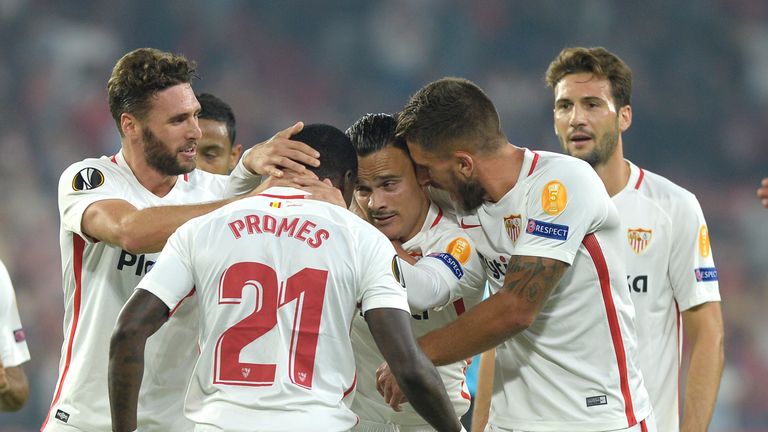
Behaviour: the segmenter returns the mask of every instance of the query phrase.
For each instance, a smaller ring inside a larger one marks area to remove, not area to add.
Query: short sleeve
[[[586,163],[574,161],[568,164],[563,164],[540,175],[531,182],[526,200],[527,219],[512,255],[546,257],[572,264],[583,239],[588,234],[596,231],[609,220],[618,226],[618,214],[600,179]]]
[[[4,265],[0,261],[0,356],[4,367],[15,367],[29,360],[30,356],[26,342],[25,334],[22,327],[20,319],[15,295],[9,275]]]
[[[149,291],[159,298],[172,310],[177,306],[179,302],[187,296],[194,287],[194,280],[190,252],[190,244],[187,238],[192,226],[189,222],[177,230],[169,239],[159,255],[157,260],[151,270],[142,278],[137,287]]]
[[[62,229],[78,234],[87,241],[93,241],[82,233],[82,216],[87,207],[97,201],[112,199],[124,199],[124,193],[125,185],[118,171],[105,168],[103,163],[96,159],[90,159],[72,165],[65,170],[60,178],[58,188],[58,202]]]
[[[670,255],[669,276],[676,301],[682,311],[707,302],[720,301],[718,276],[713,257],[707,225],[699,203],[693,195],[689,195],[674,208],[673,220],[674,224],[672,250]]]
[[[410,313],[405,288],[400,284],[399,266],[394,248],[387,238],[372,226],[362,224],[356,244],[357,248],[359,282],[358,287],[359,302],[363,313],[371,309],[380,308],[394,308],[403,310]]]
[[[485,279],[485,274],[482,261],[473,244],[469,237],[456,225],[455,229],[449,229],[442,233],[437,248],[430,252],[444,252],[450,255],[458,261],[462,268],[463,272],[455,291],[452,289],[450,302],[465,297],[475,297],[480,298],[484,289]]]

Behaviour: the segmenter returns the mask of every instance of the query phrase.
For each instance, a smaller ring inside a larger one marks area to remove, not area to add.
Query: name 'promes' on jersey
[[[262,215],[250,214],[227,223],[236,240],[241,238],[243,234],[253,235],[254,234],[272,234],[279,238],[284,234],[306,243],[309,247],[316,248],[322,246],[323,241],[329,239],[330,233],[324,229],[316,229],[317,225],[313,222],[299,217],[285,217],[277,218],[271,215]]]

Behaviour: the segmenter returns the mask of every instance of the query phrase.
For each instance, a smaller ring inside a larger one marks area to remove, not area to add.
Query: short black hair
[[[219,98],[209,93],[202,93],[196,96],[201,106],[201,111],[199,115],[199,119],[206,119],[224,123],[227,129],[230,145],[234,146],[236,135],[236,120],[232,108],[225,102]]]
[[[351,126],[347,129],[346,133],[351,140],[359,157],[363,157],[379,151],[390,145],[400,149],[409,154],[405,139],[396,136],[396,114],[379,113],[375,114],[369,113],[359,119]]]
[[[355,179],[357,172],[357,157],[350,138],[337,128],[326,124],[308,124],[299,132],[291,136],[291,140],[303,142],[320,153],[320,167],[306,167],[311,171],[315,173],[320,179],[329,178],[336,187],[342,188],[345,174],[350,171]]]

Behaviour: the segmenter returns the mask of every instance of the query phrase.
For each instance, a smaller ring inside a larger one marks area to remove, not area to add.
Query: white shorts
[[[356,426],[352,430],[352,432],[435,432],[434,428],[427,424],[421,425],[407,425],[386,424],[360,420]],[[463,426],[461,431],[466,432]]]
[[[653,413],[652,413],[634,426],[627,428],[610,430],[601,432],[657,432],[655,420]],[[531,432],[517,429],[507,429],[489,424],[487,424],[483,432]]]

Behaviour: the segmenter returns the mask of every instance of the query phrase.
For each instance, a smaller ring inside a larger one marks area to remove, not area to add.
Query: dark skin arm
[[[442,381],[435,367],[419,348],[413,335],[410,323],[411,315],[403,310],[388,308],[380,308],[367,311],[365,317],[370,330],[379,349],[391,368],[396,380],[416,411],[431,425],[438,431],[460,431],[461,426],[446,392]]]
[[[159,329],[169,319],[169,308],[157,297],[148,291],[141,289],[137,289],[130,298],[119,315],[116,326],[111,339],[108,379],[109,395],[113,428],[113,432],[134,431],[137,427],[137,409],[138,397],[144,370],[144,352],[147,339]]]
[[[533,323],[569,265],[554,259],[530,256],[511,256],[505,277],[504,285],[500,291],[460,316],[457,320],[442,328],[432,331],[419,339],[419,343],[427,356],[438,366],[449,364],[474,356],[498,345],[526,329]],[[394,407],[398,405],[402,397],[386,368],[379,368],[377,386],[387,402]],[[463,343],[457,344],[457,339]]]
[[[0,412],[12,411],[16,411],[20,410],[28,399],[29,389],[28,381],[25,373],[21,366],[10,367],[4,368],[1,360],[0,363]]]

